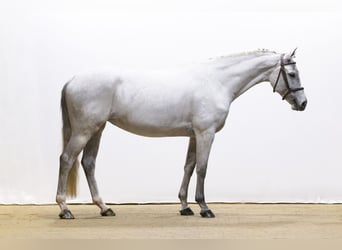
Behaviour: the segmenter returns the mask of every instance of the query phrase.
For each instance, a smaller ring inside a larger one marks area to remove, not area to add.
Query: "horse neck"
[[[215,67],[218,72],[219,81],[226,87],[232,101],[252,87],[261,82],[269,81],[271,74],[279,63],[280,59],[280,55],[273,53],[264,54],[259,54],[247,56],[243,55],[239,57],[229,58],[223,58],[217,62]]]

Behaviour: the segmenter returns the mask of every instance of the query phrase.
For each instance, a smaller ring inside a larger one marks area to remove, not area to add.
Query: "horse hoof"
[[[194,212],[190,209],[192,208],[188,207],[179,211],[182,216],[189,216],[194,215]]]
[[[66,209],[62,211],[59,215],[60,218],[63,219],[74,219],[74,217],[70,210]]]
[[[102,212],[101,213],[102,216],[115,216],[115,215],[114,211],[110,208],[108,208],[108,209]]]
[[[206,211],[201,211],[200,214],[203,218],[215,218],[215,214],[210,210],[204,210]]]

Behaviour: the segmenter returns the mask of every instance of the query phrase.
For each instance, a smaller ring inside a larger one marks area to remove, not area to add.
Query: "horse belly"
[[[163,126],[156,124],[136,122],[129,122],[122,119],[113,119],[109,121],[118,127],[131,133],[143,136],[152,137],[185,136],[189,136],[193,135],[193,132],[191,124],[183,124],[176,126],[170,127],[172,126]]]
[[[174,136],[189,136],[193,134],[192,127],[192,122],[190,108],[186,101],[187,100],[181,100],[177,98],[172,100],[167,100],[152,98],[154,100],[148,99],[145,100],[129,99],[131,101],[123,100],[116,100],[113,105],[113,114],[111,115],[110,122],[119,127],[127,131],[140,135],[153,137]]]
[[[184,110],[177,110],[177,108],[171,111],[170,109],[165,108],[161,107],[155,108],[149,105],[137,106],[131,104],[130,107],[121,108],[121,112],[117,112],[111,117],[110,122],[119,127],[127,131],[140,135],[153,137],[174,136],[189,136],[193,134],[192,127],[192,122],[189,115],[188,116]]]

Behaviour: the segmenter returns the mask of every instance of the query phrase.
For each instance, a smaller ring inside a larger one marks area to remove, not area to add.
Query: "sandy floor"
[[[97,207],[90,205],[73,205],[69,207],[75,216],[76,220],[62,220],[58,218],[59,209],[57,205],[49,206],[0,206],[0,239],[61,239],[65,238],[72,239],[171,239],[177,238],[200,239],[342,239],[342,205],[307,205],[233,204],[211,204],[210,206],[217,216],[213,219],[206,219],[199,217],[197,205],[190,205],[197,214],[189,217],[183,217],[178,214],[179,204],[171,205],[112,205],[111,207],[116,213],[116,217],[100,217]]]

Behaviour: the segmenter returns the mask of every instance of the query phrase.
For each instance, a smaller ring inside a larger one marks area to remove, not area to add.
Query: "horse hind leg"
[[[181,202],[182,209],[180,210],[180,214],[184,216],[193,215],[195,215],[194,214],[190,207],[188,207],[188,203],[187,199],[188,193],[188,186],[196,164],[196,141],[195,137],[190,137],[189,142],[189,144],[186,158],[186,162],[184,168],[184,174],[180,190],[178,196]]]
[[[88,142],[85,147],[83,151],[83,156],[81,161],[87,180],[88,184],[91,194],[93,202],[101,209],[101,216],[115,216],[115,214],[111,208],[110,208],[103,202],[101,197],[100,197],[95,176],[95,164],[100,142],[101,136],[105,126],[104,124],[92,137]]]
[[[76,161],[78,156],[86,144],[90,137],[89,135],[83,134],[76,134],[72,135],[65,148],[60,158],[60,164],[58,184],[56,199],[56,201],[60,207],[61,211],[59,215],[61,219],[74,219],[73,215],[66,205],[66,198],[67,190],[68,178],[70,171]],[[75,179],[72,181],[76,181],[76,177]]]

